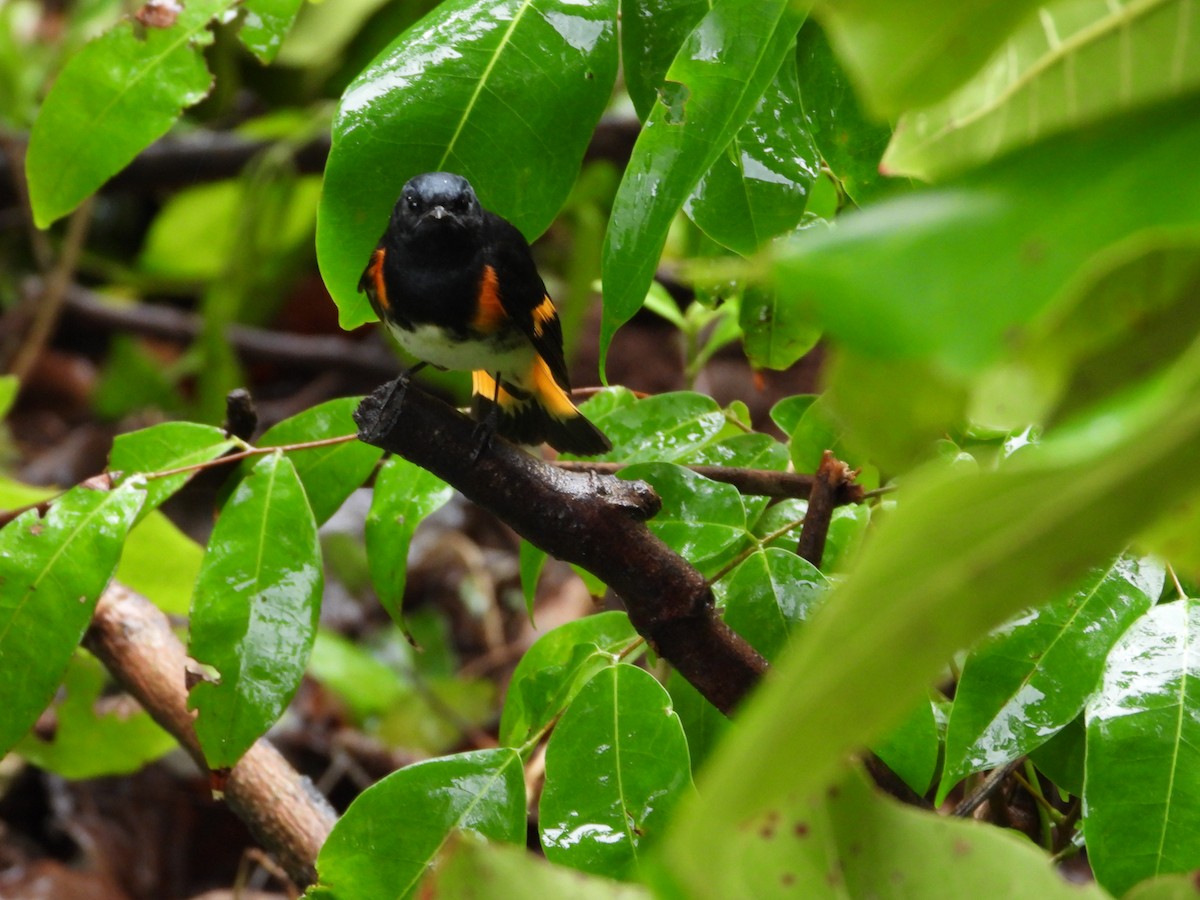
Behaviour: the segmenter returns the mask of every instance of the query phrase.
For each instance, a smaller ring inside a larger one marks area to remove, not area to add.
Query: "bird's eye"
[[[459,195],[452,203],[452,208],[455,212],[464,213],[468,211],[470,206],[468,198]]]
[[[417,211],[420,206],[418,199],[413,195],[407,195],[405,198],[405,202],[409,210],[413,211]]]

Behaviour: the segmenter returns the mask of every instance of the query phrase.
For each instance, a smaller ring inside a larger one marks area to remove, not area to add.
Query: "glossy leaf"
[[[92,655],[79,651],[74,656],[63,680],[65,698],[54,706],[55,726],[52,737],[44,739],[34,731],[15,747],[17,754],[35,765],[68,779],[83,779],[131,773],[160,758],[177,746],[176,740],[160,728],[132,698],[124,694],[101,696],[109,678],[104,668]]]
[[[743,348],[753,366],[781,370],[790,367],[815,346],[822,333],[805,312],[792,303],[782,302],[775,290],[751,287],[743,295],[739,313],[739,321],[743,334]]]
[[[725,600],[724,620],[768,660],[775,660],[786,645],[792,632],[812,615],[829,589],[827,580],[811,563],[786,550],[770,548],[746,558],[730,575],[724,592]]]
[[[343,443],[290,451],[288,455],[302,484],[318,524],[323,523],[333,515],[349,495],[366,481],[382,454],[380,449],[356,440]],[[351,416],[362,398],[346,397],[325,402],[310,408],[275,425],[266,431],[257,442],[260,447],[279,446],[357,434],[357,428]]]
[[[339,308],[341,324],[348,329],[374,318],[366,299],[357,292],[357,283],[405,181],[420,172],[449,170],[470,179],[483,205],[511,220],[531,240],[551,223],[576,180],[583,153],[611,94],[617,67],[616,0],[582,4],[561,0],[449,0],[404,32],[346,89],[336,114],[318,225],[317,248],[322,274]]]
[[[702,571],[711,574],[731,553],[736,544],[748,535],[746,514],[740,493],[731,485],[710,480],[679,466],[665,463],[640,463],[621,470],[619,477],[634,480],[640,479],[650,483],[662,500],[662,508],[647,524],[650,530],[674,550]]]
[[[790,49],[808,4],[772,0],[755,3],[720,0],[689,35],[668,71],[665,85],[640,134],[616,196],[603,251],[604,304],[600,343],[601,370],[615,330],[641,308],[666,240],[668,227],[689,194],[744,124]]]
[[[0,529],[0,696],[5,697],[5,714],[0,717],[0,753],[6,752],[32,726],[49,703],[92,616],[97,601],[116,568],[124,541],[145,496],[140,485],[132,480],[109,492],[77,486],[53,502],[44,517],[30,509]]]
[[[922,698],[900,724],[873,744],[872,751],[918,795],[924,795],[930,787],[937,772],[941,745],[938,725],[933,704],[927,698]]]
[[[770,84],[733,140],[700,180],[683,207],[695,223],[712,239],[741,255],[752,255],[771,239],[794,228],[803,216],[810,191],[820,171],[820,156],[804,120],[795,54],[788,52]]]
[[[194,0],[182,6],[171,28],[148,27],[140,36],[132,21],[124,21],[77,52],[58,75],[31,130],[26,165],[30,198],[36,224],[43,229],[78,206],[152,142],[166,133],[184,109],[204,99],[213,81],[200,50],[212,42],[209,22],[232,5],[232,0]]]
[[[651,900],[652,896],[648,888],[640,885],[619,883],[548,863],[540,857],[521,848],[476,840],[460,839],[448,843],[445,851],[421,885],[421,897],[465,898],[478,896],[485,890],[488,900],[528,900],[532,898],[570,898],[574,900]]]
[[[405,630],[402,611],[409,549],[413,535],[424,518],[447,503],[453,494],[452,489],[434,475],[404,459],[392,456],[381,469],[376,479],[372,501],[365,528],[365,537],[372,582],[380,602],[400,627]]]
[[[1025,612],[1001,627],[967,657],[957,688],[947,731],[942,799],[959,780],[970,773],[995,768],[1028,753],[1075,719],[1098,683],[1108,653],[1127,628],[1149,608],[1161,589],[1165,574],[1161,565],[1122,557],[1110,565],[1090,572],[1083,584],[1059,601]]]
[[[873,199],[892,188],[897,182],[882,179],[879,164],[893,132],[890,124],[873,120],[863,110],[851,81],[838,57],[834,55],[824,31],[817,22],[809,19],[800,30],[797,40],[797,62],[802,94],[806,127],[820,151],[821,156],[849,197],[860,204]]]
[[[582,686],[597,672],[616,663],[616,655],[630,646],[638,637],[624,612],[611,611],[596,614],[569,622],[543,635],[526,652],[511,677],[499,729],[500,743],[517,747],[542,729],[571,702]]]
[[[645,120],[658,99],[667,72],[687,37],[712,6],[705,0],[622,0],[621,5],[621,48],[622,72],[629,96],[640,119]]]
[[[669,695],[648,672],[634,666],[611,666],[597,673],[580,691],[552,733],[546,749],[546,778],[539,806],[539,830],[546,859],[585,871],[620,878],[635,874],[647,845],[661,835],[674,805],[691,784],[687,743],[680,721],[671,709]]]
[[[1160,177],[1158,173],[1179,171],[1200,154],[1200,123],[1189,104],[1179,104],[1045,142],[955,184],[880,203],[843,221],[835,231],[807,232],[789,244],[777,267],[777,287],[783,300],[811,309],[824,328],[851,350],[883,360],[928,359],[942,375],[976,372],[1006,348],[1011,331],[1044,310],[1095,254],[1143,228],[1200,225],[1200,182]]]
[[[237,445],[220,428],[192,422],[167,422],[115,437],[109,459],[109,471],[123,476],[172,470],[217,458]],[[182,487],[196,473],[184,472],[166,477],[147,479],[144,488],[146,497],[140,515],[144,517]]]
[[[1097,0],[1061,0],[1041,6],[1036,15],[1028,16],[976,75],[949,96],[932,106],[905,113],[882,163],[888,172],[933,180],[986,161],[1013,148],[1066,129],[1083,127],[1108,115],[1187,94],[1200,87],[1200,22],[1190,12],[1188,0],[1112,4]]]
[[[835,589],[776,666],[772,678],[739,712],[740,721],[706,768],[700,798],[680,811],[670,850],[703,861],[695,876],[706,880],[733,861],[728,839],[738,824],[766,809],[782,791],[806,797],[826,784],[851,749],[874,740],[914,705],[948,658],[1024,607],[1047,601],[1085,574],[1088,567],[1119,552],[1128,539],[1182,494],[1200,491],[1200,471],[1192,464],[1200,432],[1200,342],[1169,373],[1133,415],[1108,417],[1104,433],[1089,432],[1084,440],[1064,436],[1012,457],[1002,470],[933,469],[907,482],[904,502],[891,512],[865,548],[853,572]],[[744,778],[746,772],[786,773],[768,781]],[[1145,471],[1172,471],[1168,483],[1146,478]]]
[[[1109,655],[1100,689],[1087,706],[1087,748],[1084,796],[1087,811],[1084,826],[1089,859],[1098,881],[1117,895],[1142,880],[1155,875],[1189,871],[1200,867],[1200,700],[1200,601],[1181,600],[1152,608],[1127,631]]]
[[[610,410],[589,406],[586,411],[598,427],[605,432],[613,443],[615,449],[597,459],[627,462],[672,462],[685,459],[712,440],[720,431],[725,422],[725,417],[716,401],[706,395],[690,392],[674,392],[648,397],[631,403],[613,402]]]
[[[894,3],[887,0],[827,0],[818,7],[819,16],[840,58],[854,77],[864,101],[877,118],[893,117],[911,107],[939,100],[977,71],[1009,33],[1039,5],[1038,0],[1012,0],[1003,4],[987,0],[941,0],[919,3]]]
[[[359,795],[335,825],[318,858],[319,887],[315,889],[315,897],[357,898],[361,900],[394,900],[413,896],[418,884],[447,842],[456,834],[470,832],[490,840],[523,845],[525,837],[525,791],[521,759],[513,749],[501,748],[470,752],[414,764],[389,775]]]
[[[240,41],[263,63],[269,63],[275,58],[304,0],[245,0],[242,5],[243,19],[238,33]]]
[[[323,582],[320,551],[315,522],[294,466],[281,453],[273,453],[261,459],[224,505],[212,533],[197,583],[192,605],[189,656],[217,671],[217,679],[196,684],[189,694],[189,707],[199,711],[195,730],[210,768],[230,767],[278,719],[298,687],[315,636]]]

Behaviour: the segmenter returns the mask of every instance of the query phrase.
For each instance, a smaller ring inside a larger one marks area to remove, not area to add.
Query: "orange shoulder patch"
[[[470,324],[474,330],[487,334],[496,332],[508,317],[501,302],[498,287],[498,277],[494,267],[485,264],[477,291],[477,307]]]
[[[390,308],[384,277],[383,266],[386,253],[385,249],[379,248],[374,251],[367,269],[367,275],[370,280],[370,286],[375,300],[383,312],[387,312]]]

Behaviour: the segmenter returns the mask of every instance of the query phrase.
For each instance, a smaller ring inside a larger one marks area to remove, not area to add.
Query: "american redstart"
[[[562,328],[556,309],[537,270],[528,244],[518,229],[502,217],[482,208],[469,182],[457,174],[438,172],[419,175],[406,182],[385,230],[358,284],[402,347],[420,360],[408,375],[429,363],[439,368],[473,371],[473,410],[486,442],[492,430],[520,443],[546,442],[559,451],[591,456],[611,449],[611,442],[573,405],[563,350]],[[396,382],[404,390],[407,375]]]

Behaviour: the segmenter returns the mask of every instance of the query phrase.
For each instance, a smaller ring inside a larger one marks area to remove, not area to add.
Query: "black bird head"
[[[415,176],[406,183],[392,213],[392,226],[400,234],[419,240],[469,234],[482,226],[483,216],[479,202],[469,182],[458,174],[434,172]]]

